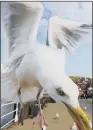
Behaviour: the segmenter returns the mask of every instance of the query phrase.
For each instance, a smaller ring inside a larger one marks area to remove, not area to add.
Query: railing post
[[[15,111],[13,115],[13,120],[15,117],[16,113],[15,109],[16,110],[17,105],[18,104],[14,103],[14,111]]]
[[[19,121],[18,120],[18,102],[16,105],[16,111],[14,123],[15,122]]]

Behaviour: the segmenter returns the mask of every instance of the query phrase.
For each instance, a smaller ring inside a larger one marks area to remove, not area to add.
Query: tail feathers
[[[10,73],[5,73],[1,74],[1,102],[3,103],[4,101],[4,103],[8,102],[12,102],[15,101],[15,98],[17,102],[18,100],[17,92],[18,90],[18,86],[16,76],[14,72],[8,72]]]

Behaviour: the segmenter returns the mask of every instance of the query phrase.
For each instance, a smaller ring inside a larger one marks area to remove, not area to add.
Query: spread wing
[[[14,66],[15,63],[15,66],[14,68],[19,65],[22,60],[22,57],[28,52],[30,47],[32,47],[36,40],[37,34],[38,29],[40,20],[42,16],[43,10],[43,5],[39,2],[2,2],[1,5],[1,15],[2,25],[4,28],[5,32],[7,36],[8,44],[7,49],[10,60],[9,58],[8,60],[5,64],[7,63],[13,66]]]
[[[2,2],[1,5],[1,9],[2,23],[4,27],[5,32],[7,35],[8,42],[8,46],[7,51],[8,49],[9,58],[5,65],[3,65],[3,69],[1,77],[1,100],[2,102],[6,102],[13,101],[18,102],[19,100],[17,93],[19,88],[18,89],[18,84],[15,71],[12,71],[12,69],[16,69],[19,65],[23,58],[25,54],[29,52],[29,48],[31,48],[35,42],[36,41],[37,33],[39,25],[40,20],[42,16],[43,11],[43,7],[41,3],[39,2]],[[27,89],[22,89],[22,94],[21,94],[23,103],[24,102],[31,101],[36,99],[36,96],[38,92],[38,88],[31,88]]]
[[[69,20],[65,20],[59,17],[55,16],[56,17],[52,17],[49,21],[48,34],[48,39],[47,44],[54,48],[59,49],[57,48],[62,49],[62,47],[66,48],[68,51],[73,53],[74,50],[78,47],[80,39],[81,40],[85,34],[85,37],[89,32],[90,29],[92,32],[91,27],[92,29],[92,25],[84,24],[77,23]]]
[[[35,42],[38,28],[39,24],[43,11],[43,7],[41,3],[37,2],[2,2],[1,5],[1,17],[2,23],[4,27],[4,29],[7,34],[8,40],[8,45],[9,43],[7,50],[8,48],[9,55],[11,55],[13,51],[17,48],[17,50],[19,45],[23,45],[23,48],[25,45],[25,47],[29,45],[27,44],[31,44]]]

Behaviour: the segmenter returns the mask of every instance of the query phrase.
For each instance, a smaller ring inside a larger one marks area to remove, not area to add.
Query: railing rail
[[[0,117],[2,118],[6,117],[6,116],[11,114],[17,111],[15,110],[13,111],[8,113]]]
[[[14,102],[10,102],[6,104],[2,104],[1,107],[6,106],[12,104],[17,104]]]
[[[0,128],[2,129],[15,120],[16,119],[13,119],[7,123]]]
[[[18,109],[18,104],[17,102],[16,109],[16,110],[10,112],[2,116],[1,115],[1,119],[15,112],[16,112],[15,117],[15,118],[3,125],[1,128],[2,130],[4,128],[14,121],[16,122],[16,119],[15,119],[17,115]],[[2,103],[1,108],[5,106],[7,106],[11,104],[15,104],[15,102],[10,102],[12,103],[3,104]]]

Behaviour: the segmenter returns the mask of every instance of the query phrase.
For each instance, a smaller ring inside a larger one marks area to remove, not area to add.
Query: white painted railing
[[[2,103],[1,107],[6,106],[11,104],[15,104],[15,102],[9,102],[11,103],[3,104]]]
[[[17,111],[18,113],[18,104],[17,102],[16,109],[16,110],[10,112],[2,116],[1,115],[1,119],[15,112],[16,112],[15,116],[16,117],[1,127],[2,130],[4,128],[14,121],[15,122],[19,121],[18,120]],[[15,104],[15,102],[10,102],[12,103],[2,104],[1,107],[2,110],[2,107],[7,106],[11,104]]]

